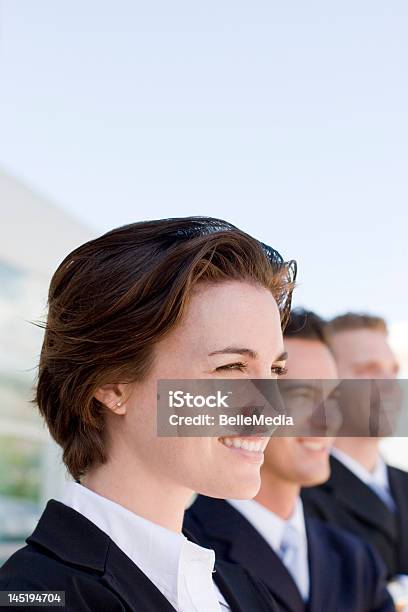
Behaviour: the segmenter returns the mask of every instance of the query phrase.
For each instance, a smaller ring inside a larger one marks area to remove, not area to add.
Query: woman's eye
[[[288,370],[289,369],[285,366],[273,366],[271,369],[272,373],[279,375],[277,376],[282,376],[287,374]]]
[[[240,362],[235,362],[237,363],[227,364],[216,368],[216,371],[245,371],[247,364]],[[288,370],[286,366],[272,366],[271,371],[278,376],[282,376],[286,374]]]
[[[224,371],[235,370],[244,371],[246,366],[246,364],[240,362],[236,362],[236,363],[229,364],[217,367],[215,371]]]

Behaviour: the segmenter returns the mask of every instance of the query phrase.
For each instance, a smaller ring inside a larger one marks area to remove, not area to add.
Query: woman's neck
[[[152,474],[146,466],[140,464],[131,466],[118,461],[113,458],[108,462],[92,469],[81,479],[81,484],[98,494],[117,503],[135,514],[172,531],[181,533],[185,508],[194,493],[188,489],[179,487],[173,482],[166,481],[156,474]]]

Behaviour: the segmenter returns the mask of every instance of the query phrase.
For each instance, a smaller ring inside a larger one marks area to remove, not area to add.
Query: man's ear
[[[109,410],[118,415],[123,415],[127,412],[125,391],[127,386],[126,384],[106,384],[101,386],[95,391],[94,396],[101,403]]]

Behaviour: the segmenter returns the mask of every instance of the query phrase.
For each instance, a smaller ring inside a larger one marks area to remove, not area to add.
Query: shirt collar
[[[299,533],[303,544],[307,546],[307,537],[304,516],[302,500],[298,497],[296,501],[293,513],[286,521],[254,500],[237,500],[231,499],[227,500],[233,507],[245,517],[260,534],[273,549],[277,553],[280,548],[285,528],[287,524],[291,524]]]
[[[375,483],[375,484],[384,489],[389,490],[389,485],[387,467],[383,458],[380,455],[373,472],[370,472],[354,459],[344,452],[334,446],[331,450],[332,456],[342,463],[347,468],[358,478],[367,485]]]
[[[167,529],[133,513],[122,506],[96,493],[76,482],[67,482],[60,501],[80,513],[91,521],[107,534],[124,553],[132,560],[161,591],[175,608],[179,607],[179,597],[180,577],[189,573],[191,564],[198,568],[198,572],[205,572],[211,581],[215,558],[214,551],[203,548],[190,541],[182,534]]]

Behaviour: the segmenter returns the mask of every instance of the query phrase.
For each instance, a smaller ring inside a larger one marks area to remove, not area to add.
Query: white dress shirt
[[[332,456],[340,462],[365,484],[372,489],[391,510],[394,511],[396,507],[390,489],[387,468],[384,460],[380,455],[374,470],[370,472],[357,461],[344,452],[334,447],[331,451]]]
[[[155,585],[178,612],[220,612],[230,609],[214,582],[212,575],[214,569],[215,555],[214,551],[200,546],[188,540],[183,534],[174,532],[137,515],[118,504],[99,495],[77,482],[67,482],[63,493],[59,501],[79,512],[110,537],[115,543]]]
[[[237,500],[231,499],[227,500],[233,507],[245,517],[277,554],[281,557],[281,548],[286,529],[289,527],[297,534],[298,544],[298,549],[296,555],[296,573],[292,572],[290,566],[288,569],[292,575],[305,602],[308,600],[310,587],[307,537],[303,509],[302,500],[298,497],[296,501],[294,512],[290,518],[286,521],[257,502],[253,500]],[[285,563],[285,559],[281,560]]]

